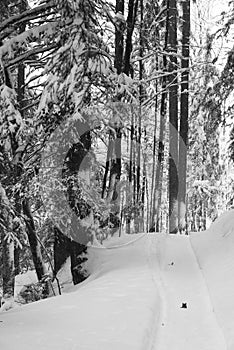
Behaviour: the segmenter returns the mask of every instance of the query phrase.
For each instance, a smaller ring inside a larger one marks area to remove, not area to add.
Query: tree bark
[[[4,299],[10,298],[14,296],[14,283],[15,279],[14,262],[14,242],[12,239],[9,243],[6,239],[3,234],[2,239],[2,243],[3,257],[2,255],[3,271],[2,275],[3,277],[3,295]]]
[[[138,219],[137,218],[136,232],[139,232],[140,228],[140,224],[142,220],[142,212],[141,205],[142,207],[141,196],[141,153],[142,123],[142,104],[144,96],[143,97],[144,92],[143,85],[142,85],[144,66],[142,58],[143,58],[144,47],[143,46],[143,0],[140,0],[140,33],[139,44],[140,42],[139,55],[140,59],[139,64],[139,78],[140,82],[139,87],[139,98],[138,125],[137,129],[138,133],[137,138],[137,172],[136,176],[137,196],[137,207],[138,211],[137,215]]]
[[[91,207],[82,196],[78,180],[80,175],[84,172],[87,176],[90,169],[90,163],[89,154],[92,142],[92,140],[88,121],[78,121],[76,127],[81,136],[79,142],[73,145],[69,150],[63,171],[63,179],[67,187],[69,205],[79,219],[79,227],[75,226],[72,221],[70,225],[71,238],[63,235],[63,233],[56,227],[54,228],[55,234],[54,250],[55,272],[56,274],[62,266],[68,256],[70,256],[71,262],[71,272],[74,284],[77,284],[84,280],[86,277],[81,268],[81,264],[83,260],[82,254],[86,252],[86,244],[90,241],[89,234],[90,227],[82,226],[82,220],[84,220],[90,215]],[[83,242],[79,244],[79,240]]]
[[[169,233],[176,233],[178,230],[178,175],[177,171],[178,169],[178,92],[177,61],[177,0],[169,0],[168,3],[168,51],[170,55],[169,62],[169,79],[168,77],[169,91]]]
[[[138,7],[138,0],[129,0],[128,7],[127,27],[126,41],[125,48],[124,63],[124,67],[123,72],[127,75],[129,75],[130,71],[131,71],[130,58],[132,51],[132,46],[133,48],[132,41],[132,37],[134,29],[136,18],[137,11]]]
[[[111,162],[112,155],[113,151],[113,141],[111,136],[109,133],[109,140],[107,154],[105,170],[104,174],[102,190],[102,198],[105,198],[107,186],[107,180],[110,166]]]
[[[114,221],[114,228],[118,229],[119,227],[120,220],[116,219],[118,218],[120,210],[120,198],[118,198],[117,186],[121,176],[121,152],[122,129],[121,122],[115,122],[115,105],[113,112],[114,126],[114,133],[110,132],[110,136],[113,142],[113,152],[111,162],[109,180],[109,187],[107,195],[108,202],[115,201],[112,215],[116,218]],[[117,74],[121,74],[123,71],[123,62],[124,42],[124,38],[125,22],[123,17],[124,13],[124,0],[116,0],[116,7],[115,5],[116,14],[123,16],[118,18],[115,30],[115,54],[114,65],[117,71]],[[117,93],[116,101],[121,101],[121,95]]]
[[[54,274],[56,275],[62,267],[68,257],[70,257],[71,261],[71,273],[74,285],[79,283],[83,281],[86,277],[82,271],[81,266],[82,268],[82,263],[85,258],[81,258],[82,253],[86,253],[88,248],[72,240],[68,237],[62,234],[58,228],[54,227]]]
[[[25,216],[26,221],[27,233],[33,260],[37,276],[39,281],[40,281],[47,272],[46,268],[43,261],[40,244],[38,240],[35,226],[33,217],[31,211],[30,204],[28,199],[24,199],[22,205],[23,212]]]
[[[14,280],[15,276],[14,259],[14,242],[12,237],[6,237],[13,232],[13,228],[12,217],[9,211],[9,206],[10,204],[5,191],[0,183],[0,209],[1,207],[0,216],[1,223],[0,230],[1,234],[2,250],[2,263],[3,269],[2,273],[3,283],[3,298],[9,298],[14,296]]]
[[[190,26],[190,0],[182,1],[183,14],[182,45],[182,64],[181,91],[180,126],[179,153],[179,180],[178,203],[179,227],[180,231],[185,230],[186,224],[185,218],[186,216],[186,184],[187,162],[188,133],[189,102],[189,66]]]
[[[124,36],[125,24],[122,20],[118,20],[117,25],[116,23],[115,38],[115,59],[114,64],[118,74],[122,72],[123,66],[123,62],[124,42]],[[120,13],[118,14],[124,15],[124,0],[116,0],[116,7],[115,5],[116,14]]]
[[[150,232],[153,232],[159,230],[159,225],[158,225],[160,214],[162,190],[163,167],[164,155],[165,133],[166,129],[167,113],[167,100],[168,96],[167,89],[167,78],[165,74],[162,79],[162,91],[160,105],[160,113],[159,136],[158,147],[156,147],[156,135],[154,142],[155,142],[154,149],[154,160],[157,164],[155,172],[154,181],[153,191],[152,210],[150,224]],[[165,22],[166,31],[165,29],[164,47],[164,51],[168,50],[169,21],[169,13],[167,13],[167,17]],[[163,72],[166,73],[167,71],[167,59],[166,55],[163,55]],[[157,160],[155,159],[156,153],[157,148]],[[156,125],[155,126],[155,136],[156,134]],[[156,123],[156,117],[154,122]]]
[[[131,191],[132,191],[133,173],[133,163],[134,161],[133,157],[134,139],[134,113],[132,109],[131,117],[131,121],[130,138],[130,152],[129,167],[129,171],[128,178],[130,191]],[[129,235],[130,234],[131,222],[131,217],[130,212],[129,210],[127,214],[126,231]],[[132,208],[133,198],[128,198],[128,207],[130,210],[131,206]],[[133,195],[131,192],[128,194],[130,195],[128,196]]]

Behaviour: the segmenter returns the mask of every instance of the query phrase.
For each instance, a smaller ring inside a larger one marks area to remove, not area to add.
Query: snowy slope
[[[218,322],[224,334],[226,341],[228,350],[234,350],[234,210],[230,210],[219,217],[211,226],[209,230],[199,233],[194,233],[191,237],[191,242],[198,259],[199,264],[202,270],[212,302],[215,314]]]

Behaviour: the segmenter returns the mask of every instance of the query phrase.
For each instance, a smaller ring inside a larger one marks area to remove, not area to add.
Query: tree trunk
[[[20,251],[21,251],[19,247],[15,244],[14,247],[14,272],[15,276],[19,274],[20,272]]]
[[[141,199],[142,205],[142,221],[141,219],[140,233],[141,231],[145,232],[146,230],[147,225],[145,225],[145,210],[146,192],[147,181],[146,164],[145,157],[143,157],[143,173],[142,190],[142,195]],[[146,208],[147,210],[147,207]]]
[[[113,151],[113,142],[111,134],[109,134],[109,140],[107,154],[105,170],[103,181],[102,194],[102,198],[105,198],[106,191],[107,185],[107,180],[110,166],[111,162],[112,155]]]
[[[121,172],[121,142],[122,134],[121,127],[117,127],[115,130],[115,134],[112,141],[113,143],[113,149],[110,172],[109,185],[108,193],[107,198],[110,202],[112,201],[116,201],[118,197],[117,189],[117,185],[120,180]],[[117,204],[116,208],[116,212],[120,212]]]
[[[14,242],[12,237],[8,236],[8,232],[10,235],[13,231],[13,226],[11,214],[9,214],[9,206],[10,204],[7,197],[4,189],[0,183],[0,209],[1,207],[0,213],[1,225],[0,227],[1,231],[2,253],[2,263],[3,269],[2,273],[3,283],[3,296],[6,300],[6,298],[10,298],[14,296],[14,282],[15,278],[14,257]]]
[[[186,216],[186,183],[187,161],[188,134],[188,127],[189,105],[189,52],[190,30],[190,0],[182,1],[183,13],[183,18],[182,41],[182,66],[181,89],[180,128],[179,151],[179,180],[178,203],[179,227],[180,231],[185,230],[186,224],[185,218]]]
[[[37,236],[36,230],[33,217],[31,211],[30,205],[28,199],[24,199],[22,205],[23,212],[25,216],[26,222],[27,233],[33,260],[37,276],[39,281],[40,281],[47,272],[45,265],[44,265],[41,251],[41,247],[39,242]]]
[[[119,20],[116,25],[115,36],[115,56],[114,65],[116,69],[118,74],[122,73],[123,63],[124,41],[124,35],[125,23],[121,20]],[[119,14],[124,15],[124,0],[116,0],[116,4],[115,11],[116,9],[116,14],[121,13]]]
[[[154,226],[155,206],[155,195],[156,185],[155,181],[156,177],[156,167],[157,161],[156,156],[157,144],[156,140],[157,126],[157,117],[158,107],[157,88],[157,84],[156,87],[156,92],[155,111],[154,126],[153,145],[153,167],[152,172],[151,187],[150,206],[150,232],[151,232],[155,231],[151,228]]]
[[[121,176],[121,147],[122,131],[122,127],[120,122],[114,123],[114,128],[115,132],[109,137],[113,137],[113,144],[114,142],[113,151],[113,157],[111,161],[109,181],[109,187],[108,191],[107,198],[109,202],[115,201],[114,205],[113,214],[116,219],[114,220],[115,224],[114,225],[117,230],[120,220],[117,219],[119,215],[120,209],[120,198],[118,198],[117,187],[119,181]],[[115,54],[114,65],[117,71],[117,74],[121,74],[123,70],[123,62],[124,42],[124,38],[125,22],[122,17],[118,17],[115,30]],[[116,0],[116,5],[115,9],[117,14],[124,15],[124,0]],[[117,102],[121,100],[121,95],[117,94],[116,98]],[[113,113],[116,113],[114,109]],[[115,120],[115,114],[114,118]]]
[[[142,125],[142,104],[144,96],[142,81],[143,79],[143,72],[144,68],[143,61],[141,58],[143,58],[143,50],[144,52],[143,43],[143,0],[140,0],[140,35],[139,42],[140,46],[139,51],[139,55],[140,59],[139,64],[139,78],[140,82],[139,89],[139,106],[138,125],[137,132],[138,130],[137,141],[137,171],[136,175],[137,197],[137,217],[136,232],[139,232],[140,228],[140,223],[142,219],[142,212],[141,205],[142,207],[141,196],[141,145],[142,129],[141,131]]]
[[[163,172],[164,150],[165,136],[166,123],[167,117],[167,79],[165,74],[162,79],[162,91],[160,107],[160,116],[159,135],[157,164],[155,174],[154,180],[153,201],[151,218],[150,225],[150,232],[153,232],[159,230],[158,223],[160,215],[161,199],[162,184]],[[165,38],[164,50],[167,51],[168,41],[168,21],[169,21],[167,13],[166,25]],[[163,55],[163,72],[167,73],[167,59],[165,55]],[[154,152],[156,155],[156,146],[155,144]],[[156,135],[154,143],[156,143]],[[156,134],[156,129],[154,133]],[[155,122],[156,124],[156,117]]]
[[[12,239],[9,243],[5,238],[3,234],[2,239],[2,243],[3,257],[2,255],[3,271],[2,275],[3,277],[3,295],[4,299],[10,298],[14,296],[14,283],[15,279],[14,266],[14,242]]]
[[[125,47],[124,63],[124,67],[123,72],[128,76],[131,70],[130,62],[130,58],[132,51],[132,46],[133,48],[132,41],[132,37],[135,24],[137,11],[138,5],[138,0],[129,0],[128,7],[127,26],[126,42]]]
[[[57,227],[54,227],[54,271],[55,277],[59,271],[62,267],[66,261],[68,257],[70,257],[71,263],[70,267],[72,278],[74,285],[79,283],[86,279],[86,275],[84,273],[82,269],[82,263],[86,258],[82,256],[84,252],[84,255],[87,251],[87,247],[72,240],[68,237],[63,234]]]
[[[177,0],[169,0],[168,3],[169,6],[168,11],[168,51],[170,55],[169,64],[169,77],[168,81],[169,85],[169,233],[176,233],[178,230],[178,175],[177,171],[178,167],[178,88],[177,65]]]
[[[129,235],[130,234],[131,222],[131,216],[130,209],[132,206],[133,202],[133,198],[130,198],[131,195],[133,195],[133,193],[131,193],[132,189],[133,175],[133,163],[134,159],[133,158],[134,140],[134,113],[132,109],[131,117],[131,121],[130,138],[130,150],[129,169],[129,173],[128,178],[130,191],[128,200],[127,205],[128,203],[128,209],[129,209],[127,213],[126,231]]]
[[[91,207],[84,198],[80,189],[79,181],[83,175],[87,179],[90,168],[90,163],[89,154],[92,142],[92,140],[89,126],[87,121],[78,121],[76,126],[77,130],[81,136],[79,142],[73,145],[68,152],[67,157],[63,171],[63,179],[67,187],[68,199],[70,207],[79,219],[79,225],[77,228],[72,219],[69,227],[72,239],[69,237],[63,235],[57,227],[54,228],[55,234],[54,250],[55,272],[56,274],[58,272],[66,260],[68,256],[70,256],[71,262],[71,271],[74,284],[77,284],[84,280],[86,277],[81,268],[82,263],[84,258],[82,253],[86,253],[86,245],[90,240],[89,234],[91,225],[83,225],[82,221],[87,219],[90,215],[91,211]]]

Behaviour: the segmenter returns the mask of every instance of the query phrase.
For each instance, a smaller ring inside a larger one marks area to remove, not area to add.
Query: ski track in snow
[[[189,236],[169,235],[158,235],[155,237],[152,236],[151,247],[149,253],[149,260],[154,280],[157,285],[161,299],[161,306],[160,319],[155,320],[155,329],[152,335],[148,350],[215,350],[226,350],[227,348],[222,330],[218,325],[206,284],[190,242]],[[187,308],[182,308],[182,303],[186,303]]]
[[[121,246],[106,247],[107,249],[90,249],[91,255],[89,261],[93,267],[93,273],[85,282],[59,297],[49,299],[35,303],[1,314],[1,327],[0,350],[7,350],[109,350],[227,350],[227,346],[223,332],[217,321],[222,321],[223,317],[221,305],[216,295],[217,288],[213,291],[216,282],[217,267],[213,258],[211,273],[208,269],[213,252],[210,245],[211,237],[207,241],[207,245],[203,242],[198,247],[201,237],[193,239],[194,250],[189,236],[157,234],[146,234],[138,237],[133,242],[123,239]],[[225,289],[225,293],[221,290],[218,295],[229,296],[229,306],[233,287],[223,281],[222,285]],[[220,263],[226,255],[227,251],[223,249],[220,254]],[[219,281],[227,268],[225,264],[219,274]],[[206,267],[207,272],[203,276],[199,263]],[[211,300],[210,294],[218,312],[216,317]],[[216,253],[221,243],[217,242]],[[228,349],[233,349],[231,340]],[[211,251],[206,259],[208,247]],[[182,308],[182,303],[186,304],[188,308]],[[232,262],[230,253],[229,266]],[[229,278],[231,284],[231,275],[226,274]],[[230,327],[232,322],[226,322]]]

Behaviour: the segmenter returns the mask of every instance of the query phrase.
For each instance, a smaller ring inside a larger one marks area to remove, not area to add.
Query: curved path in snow
[[[226,350],[227,348],[222,331],[218,324],[215,316],[206,284],[191,246],[189,236],[170,235],[166,235],[152,235],[148,246],[150,268],[152,272],[152,277],[157,285],[161,299],[161,311],[159,320],[157,319],[149,348],[151,350]]]
[[[0,314],[0,350],[7,350],[148,350],[227,350],[225,339],[216,319],[206,284],[191,246],[189,236],[153,234],[140,235],[134,242],[129,242],[130,237],[123,238],[121,247],[115,245],[112,249],[89,249],[89,267],[93,267],[93,272],[89,278],[78,286],[74,286],[69,292],[57,297],[39,301],[11,311]],[[227,349],[234,350],[232,345]],[[218,303],[220,298],[218,293]]]

